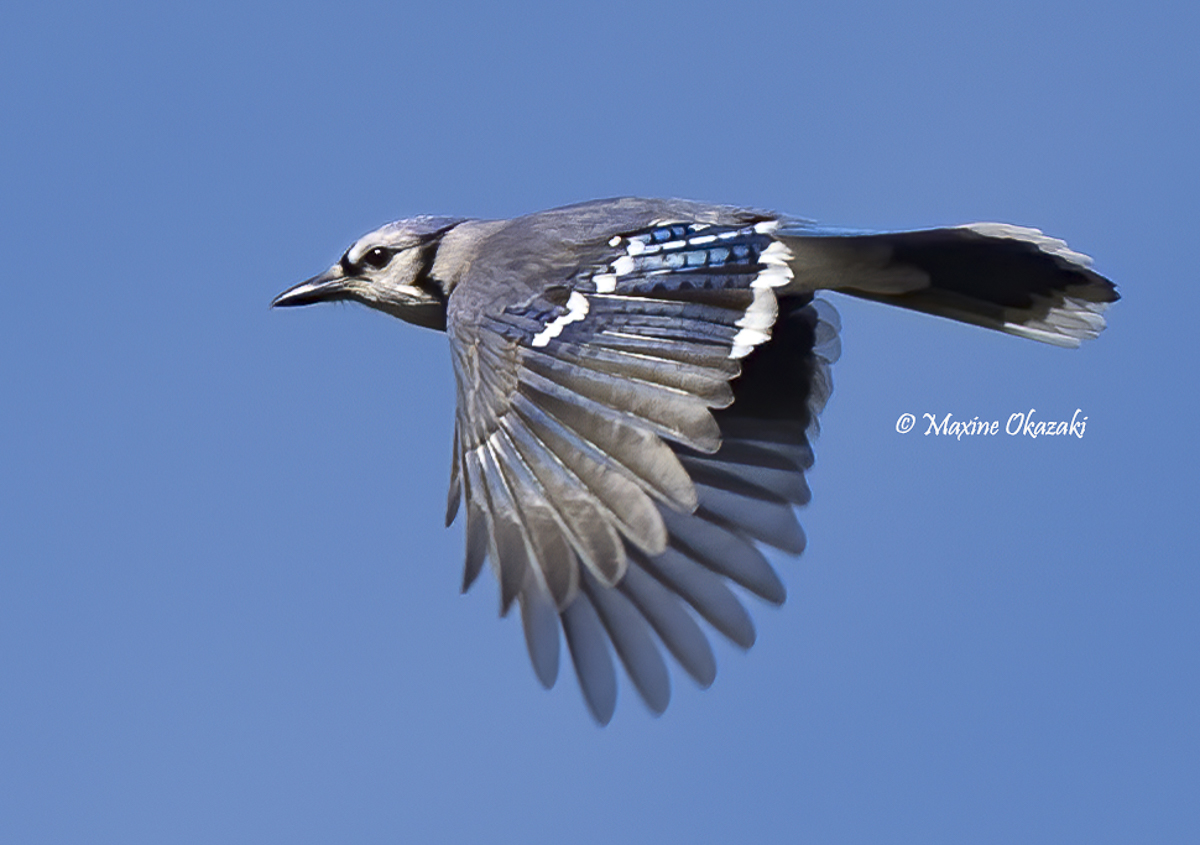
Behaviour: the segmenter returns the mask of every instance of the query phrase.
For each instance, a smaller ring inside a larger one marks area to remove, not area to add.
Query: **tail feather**
[[[848,233],[816,229],[791,231],[785,239],[795,256],[793,267],[797,285],[805,289],[833,288],[848,294],[953,319],[1061,346],[1076,347],[1084,340],[1096,337],[1106,327],[1103,313],[1108,304],[1120,299],[1112,282],[1090,269],[1091,259],[1069,249],[1063,241],[1046,236],[1039,230],[997,223],[978,223],[958,227],[890,233]]]

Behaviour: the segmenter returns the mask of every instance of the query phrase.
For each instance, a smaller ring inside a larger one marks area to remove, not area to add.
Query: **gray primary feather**
[[[601,724],[612,718],[616,700],[615,654],[651,712],[662,713],[670,699],[670,681],[660,644],[701,687],[711,684],[717,668],[697,616],[743,649],[755,642],[754,625],[733,586],[778,605],[787,593],[763,548],[799,555],[806,542],[794,508],[810,498],[804,473],[812,464],[811,438],[831,389],[829,365],[839,357],[838,314],[814,293],[827,288],[1061,345],[1075,346],[1103,330],[1103,309],[1118,298],[1113,285],[1090,269],[1088,259],[1036,230],[992,223],[907,232],[875,233],[823,229],[769,212],[677,200],[627,198],[591,202],[498,222],[426,217],[392,223],[359,239],[331,269],[281,294],[273,304],[284,306],[350,298],[420,325],[447,331],[458,390],[447,525],[466,501],[465,591],[489,560],[499,580],[502,613],[517,601],[535,674],[546,687],[557,680],[561,628],[590,711]]]

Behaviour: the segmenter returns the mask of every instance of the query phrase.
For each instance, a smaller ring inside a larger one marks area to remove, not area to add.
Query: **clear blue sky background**
[[[1200,556],[1197,552],[1197,253],[1200,129],[1199,17],[1187,3],[378,3],[16,4],[0,15],[0,841],[14,843],[636,842],[1009,843],[1196,842],[1200,832]],[[719,643],[717,683],[703,693],[678,672],[671,710],[655,720],[626,686],[612,726],[594,726],[568,673],[550,694],[536,685],[515,619],[498,620],[492,579],[460,597],[461,527],[441,528],[450,447],[453,382],[443,337],[352,306],[270,312],[272,295],[329,265],[358,234],[415,212],[504,217],[577,200],[623,194],[673,195],[775,208],[833,225],[891,228],[995,219],[1039,226],[1093,255],[1124,293],[1102,338],[1074,352],[841,298],[844,349],[818,447],[805,556],[779,562],[791,595],[783,609],[754,606],[760,641],[748,654]],[[1033,407],[1042,418],[1087,414],[1085,438],[948,441],[893,430],[902,411],[997,419]]]

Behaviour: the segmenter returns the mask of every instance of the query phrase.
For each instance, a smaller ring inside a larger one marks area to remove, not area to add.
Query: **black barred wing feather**
[[[808,439],[829,389],[827,362],[836,356],[836,323],[831,313],[803,298],[775,296],[790,279],[788,250],[773,237],[774,220],[735,226],[675,223],[618,235],[593,246],[594,264],[535,285],[466,280],[451,298],[449,323],[458,389],[455,446],[448,523],[464,497],[468,524],[464,590],[489,560],[500,582],[502,612],[519,602],[530,655],[539,679],[549,687],[558,673],[560,625],[588,705],[598,721],[608,722],[616,703],[614,652],[650,709],[661,713],[670,698],[663,646],[701,686],[713,682],[716,662],[696,615],[744,648],[754,643],[754,626],[731,584],[778,604],[785,591],[761,545],[799,554],[805,541],[793,508],[809,498],[803,474],[813,460]]]

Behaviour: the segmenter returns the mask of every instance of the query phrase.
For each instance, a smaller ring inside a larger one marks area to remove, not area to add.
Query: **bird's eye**
[[[393,255],[392,251],[386,248],[380,247],[376,247],[365,253],[362,257],[361,262],[374,269],[381,269],[389,263]]]

